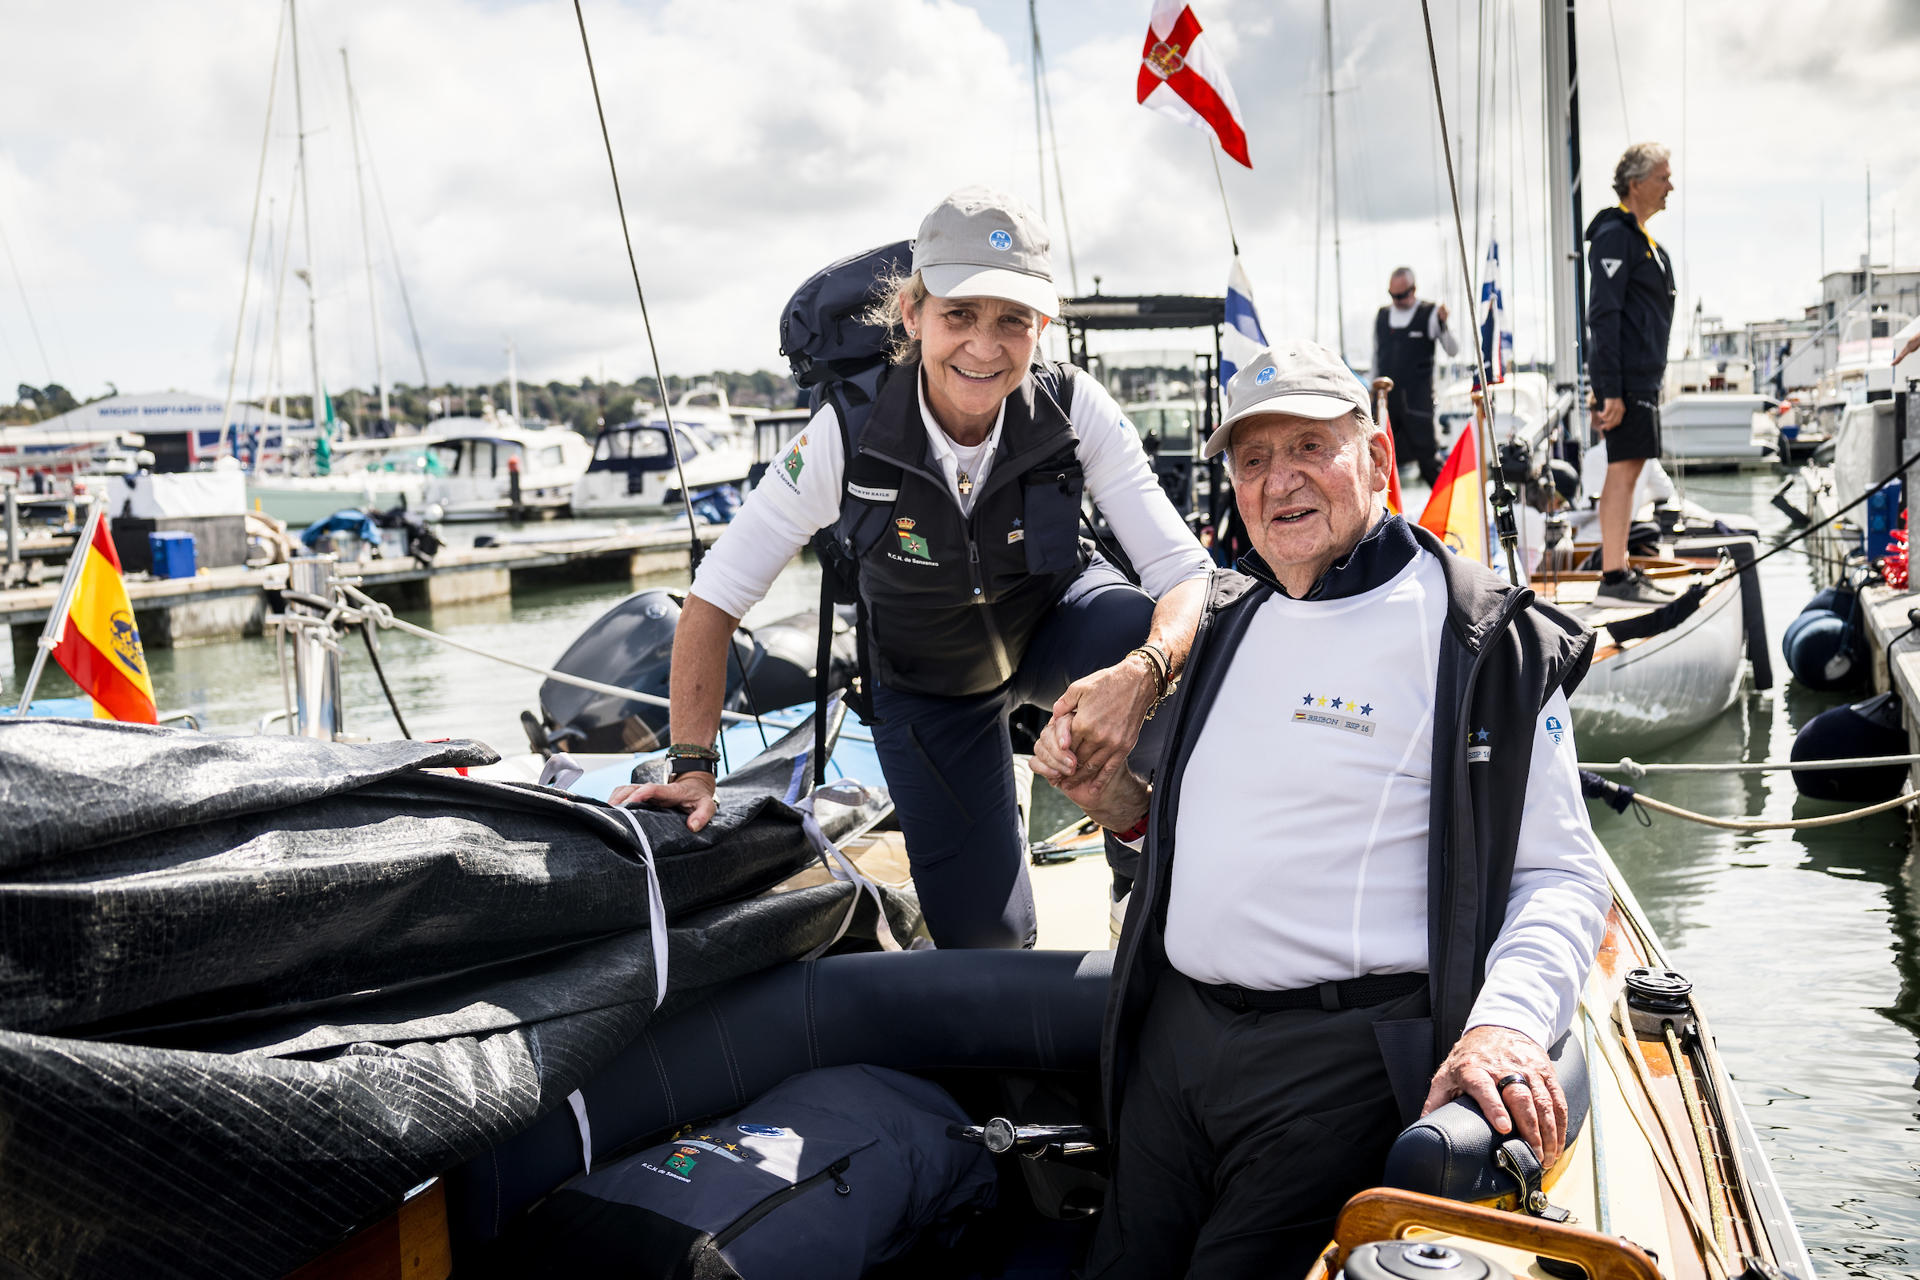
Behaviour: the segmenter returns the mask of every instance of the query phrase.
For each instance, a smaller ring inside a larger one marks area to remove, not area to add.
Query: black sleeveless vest
[[[1391,308],[1381,307],[1376,318],[1375,345],[1381,360],[1381,367],[1373,375],[1392,378],[1397,391],[1404,388],[1411,396],[1430,395],[1436,343],[1429,335],[1434,303],[1422,302],[1416,306],[1411,322],[1405,328],[1393,329],[1389,319]]]
[[[859,591],[878,683],[906,692],[958,697],[989,692],[1011,679],[1041,623],[1090,559],[1077,533],[1085,480],[1076,455],[1077,440],[1064,407],[1071,402],[1071,372],[1067,366],[1038,366],[1008,398],[1000,437],[987,478],[974,493],[971,512],[964,514],[933,455],[920,412],[918,363],[893,370],[850,448],[836,542],[858,565]]]

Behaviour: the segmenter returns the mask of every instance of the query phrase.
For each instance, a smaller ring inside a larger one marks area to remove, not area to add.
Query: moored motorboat
[[[436,439],[429,450],[434,466],[425,487],[424,502],[441,510],[443,520],[486,520],[519,515],[556,516],[568,510],[574,485],[587,468],[592,450],[583,437],[569,429],[529,430],[497,415],[486,419],[447,418],[434,423]]]
[[[573,484],[572,511],[580,516],[616,516],[656,514],[680,507],[683,475],[687,492],[694,495],[719,486],[733,486],[736,494],[745,488],[754,464],[753,450],[736,438],[719,436],[704,427],[674,424],[679,447],[677,459],[664,420],[654,419],[606,427],[594,442],[592,459],[583,475]]]

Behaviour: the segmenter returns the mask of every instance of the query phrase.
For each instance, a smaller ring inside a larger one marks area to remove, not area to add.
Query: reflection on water
[[[1916,1080],[1916,1033],[1920,1033],[1920,922],[1906,821],[1896,813],[1822,829],[1742,834],[1657,816],[1649,829],[1595,804],[1593,821],[1657,929],[1672,964],[1697,982],[1697,994],[1813,1254],[1822,1271],[1874,1277],[1912,1276],[1920,1267],[1920,1081]],[[1701,734],[1644,757],[1653,760],[1785,759],[1800,726],[1843,699],[1794,686],[1779,659],[1779,637],[1814,590],[1805,560],[1789,552],[1761,565],[1770,641],[1781,685],[1749,696]],[[1787,773],[1760,775],[1682,775],[1643,779],[1646,792],[1688,809],[1718,816],[1813,817],[1848,807],[1802,799]],[[1715,509],[1758,513],[1769,530],[1785,525],[1766,503],[1771,476],[1696,478],[1690,495]]]
[[[1596,804],[1593,821],[1649,915],[1674,966],[1690,976],[1816,1260],[1826,1272],[1890,1278],[1920,1273],[1920,1081],[1916,1081],[1916,1037],[1920,1037],[1920,895],[1904,822],[1897,814],[1815,831],[1737,834],[1659,816],[1649,828]],[[537,705],[538,677],[396,632],[385,632],[380,641],[390,680],[417,737],[476,736],[508,754],[527,750],[518,714]],[[472,644],[544,665],[555,661],[581,629],[630,589],[625,583],[551,585],[520,582],[513,598],[406,615]],[[255,639],[150,653],[160,703],[193,710],[215,732],[245,732],[282,702],[272,644]],[[1776,656],[1782,686],[1751,694],[1698,736],[1646,755],[1647,760],[1784,760],[1800,725],[1839,699],[1791,687]],[[1788,774],[1686,775],[1644,780],[1645,791],[1683,807],[1715,815],[1815,816],[1834,807],[1800,799]],[[365,655],[355,639],[346,650],[344,690],[349,729],[375,738],[397,735]],[[1804,559],[1789,553],[1762,565],[1770,648],[1813,591]],[[1767,503],[1772,476],[1693,478],[1689,493],[1712,508],[1758,513],[1770,530],[1784,523]],[[810,609],[817,603],[818,569],[808,561],[788,569],[750,622]],[[1036,796],[1035,829],[1051,832],[1072,810],[1043,786]],[[57,697],[72,687],[53,669],[43,691]]]

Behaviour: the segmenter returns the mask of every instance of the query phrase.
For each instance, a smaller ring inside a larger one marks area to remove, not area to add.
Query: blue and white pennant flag
[[[1236,254],[1232,262],[1225,300],[1225,326],[1221,340],[1221,351],[1218,375],[1223,390],[1237,370],[1257,355],[1267,344],[1255,307],[1251,285]]]
[[[1500,270],[1500,259],[1496,226],[1495,237],[1490,239],[1483,272],[1480,296],[1481,347],[1487,362],[1489,383],[1496,384],[1506,380],[1512,359],[1513,335],[1506,316]]]

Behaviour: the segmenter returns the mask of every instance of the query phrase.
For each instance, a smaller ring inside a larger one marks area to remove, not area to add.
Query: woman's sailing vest
[[[1001,434],[987,477],[973,494],[971,511],[963,513],[931,450],[919,404],[920,366],[916,363],[891,370],[868,414],[840,412],[846,460],[840,518],[816,540],[825,572],[840,579],[843,598],[857,594],[861,614],[863,665],[870,654],[873,679],[895,690],[960,697],[988,692],[1010,680],[1045,617],[1089,562],[1090,550],[1078,537],[1084,477],[1065,404],[1070,403],[1073,372],[1069,366],[1038,365],[1007,399]]]

